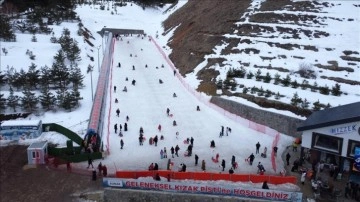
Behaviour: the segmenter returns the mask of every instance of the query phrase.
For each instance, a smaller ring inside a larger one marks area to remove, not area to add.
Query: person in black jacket
[[[268,184],[267,186],[267,181],[264,181],[262,187],[262,189],[269,189]]]
[[[223,170],[221,171],[224,171],[225,167],[226,163],[225,165],[225,160],[223,158],[221,165]]]

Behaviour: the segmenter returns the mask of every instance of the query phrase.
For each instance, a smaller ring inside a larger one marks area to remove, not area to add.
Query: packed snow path
[[[166,169],[168,159],[160,159],[160,150],[166,147],[167,155],[174,163],[173,171],[182,163],[186,163],[188,171],[201,171],[201,162],[204,158],[206,164],[206,171],[215,172],[223,171],[220,167],[221,160],[225,158],[226,164],[225,173],[230,169],[232,155],[234,155],[239,166],[234,173],[257,173],[257,165],[260,160],[266,170],[266,174],[274,174],[272,169],[270,156],[273,137],[258,132],[242,126],[229,119],[202,103],[185,88],[176,76],[154,44],[147,37],[129,36],[115,42],[110,90],[107,107],[109,112],[104,118],[109,121],[103,135],[104,148],[109,147],[109,155],[103,161],[108,167],[109,173],[118,170],[147,170],[150,163],[159,163],[159,169]],[[189,144],[184,144],[184,139],[194,137],[193,155],[189,157],[183,156]],[[260,154],[266,146],[268,158],[262,158],[259,154],[255,154],[255,144],[259,141],[261,145]],[[171,158],[170,147],[180,146],[179,157]],[[226,137],[226,129],[223,137],[219,138],[221,126],[230,127],[233,131]],[[144,130],[144,135],[146,139],[143,146],[139,146],[139,130],[142,126]],[[256,155],[253,166],[248,165],[245,160],[252,152]],[[123,137],[119,137],[119,132],[115,135],[114,124],[122,125]],[[149,145],[149,138],[158,135],[159,140],[157,146]],[[220,156],[220,163],[215,163],[211,160],[218,152]],[[129,116],[128,131],[124,131],[124,125],[126,121],[126,116]],[[199,165],[195,166],[194,154],[199,155]],[[210,148],[210,140],[215,140],[216,148]],[[120,139],[124,140],[124,148],[120,150]],[[120,115],[118,118],[115,111],[120,108]],[[169,107],[171,116],[167,116],[166,111]],[[164,140],[160,140],[160,135],[164,135]],[[176,137],[175,133],[179,131],[179,138]],[[160,123],[161,127],[161,132],[157,129]],[[175,119],[177,126],[172,126]],[[127,92],[122,91],[126,85]],[[198,105],[201,111],[195,110]],[[175,92],[178,97],[172,97]],[[107,145],[107,138],[109,138],[109,145]],[[133,80],[137,82],[132,86]],[[164,83],[159,83],[160,78]],[[119,103],[114,103],[116,98]],[[120,61],[121,67],[117,67]],[[278,163],[282,163],[280,157]],[[116,92],[113,91],[116,85]]]

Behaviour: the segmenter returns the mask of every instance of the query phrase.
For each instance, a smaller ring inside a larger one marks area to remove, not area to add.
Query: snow
[[[211,158],[219,153],[220,159],[225,159],[226,163],[225,173],[230,168],[231,156],[235,155],[239,167],[234,173],[250,173],[254,175],[257,171],[256,164],[260,161],[264,166],[267,174],[276,174],[285,166],[280,156],[276,159],[277,173],[272,168],[270,158],[262,158],[257,154],[253,166],[247,165],[244,161],[251,153],[255,153],[255,144],[259,141],[261,145],[260,152],[267,146],[269,157],[274,137],[250,129],[242,123],[233,118],[225,116],[225,112],[211,105],[208,101],[210,97],[194,91],[199,83],[196,75],[207,62],[202,63],[191,73],[182,78],[174,75],[171,67],[157,49],[155,45],[146,38],[142,39],[136,36],[132,36],[116,42],[115,46],[111,85],[109,90],[103,137],[105,148],[109,148],[109,155],[102,160],[95,161],[107,165],[109,174],[119,170],[147,170],[149,164],[153,162],[159,164],[160,169],[166,168],[167,159],[160,159],[160,150],[166,146],[168,157],[171,157],[170,148],[179,145],[180,149],[179,157],[171,158],[176,169],[180,163],[185,163],[189,171],[201,171],[200,166],[194,166],[194,155],[198,154],[200,163],[204,158],[206,162],[206,171],[211,172],[221,172],[220,164],[212,162]],[[82,60],[79,65],[85,75],[85,87],[80,91],[83,99],[79,108],[71,112],[65,112],[61,110],[31,115],[27,120],[41,120],[45,123],[56,123],[68,128],[83,137],[86,132],[92,104],[90,79],[92,74],[85,74],[88,64],[95,66],[92,73],[93,83],[97,83],[98,72],[96,67],[99,61],[96,55],[103,52],[96,48],[104,45],[101,36],[95,33],[104,27],[126,29],[142,29],[149,35],[153,37],[167,55],[173,51],[166,45],[177,26],[162,36],[163,29],[160,23],[177,9],[184,5],[188,1],[179,1],[178,5],[166,12],[168,5],[160,9],[148,8],[144,9],[134,4],[129,4],[125,7],[118,7],[116,15],[107,10],[100,10],[98,5],[86,5],[78,6],[76,10],[84,26],[92,32],[94,48],[88,46],[76,33],[78,28],[77,23],[65,22],[58,26],[52,26],[56,37],[60,36],[63,28],[69,28],[71,36],[79,42]],[[1,46],[6,48],[10,52],[6,56],[1,53],[1,71],[6,71],[6,66],[13,67],[18,71],[22,68],[26,70],[32,61],[39,67],[46,65],[51,67],[54,54],[60,49],[59,44],[53,44],[49,43],[51,35],[36,34],[38,42],[31,42],[32,35],[17,33],[17,42],[10,43],[1,42]],[[348,92],[348,96],[340,97],[322,96],[321,100],[326,99],[333,105],[348,103],[358,100],[358,87],[342,84],[344,91]],[[60,146],[66,146],[67,138],[54,132],[44,132],[40,137],[32,140],[21,140],[19,144],[30,144],[35,141],[41,141],[46,140]],[[231,54],[227,56],[226,67],[237,66],[236,58],[242,58],[242,62],[251,62],[257,64],[262,64],[261,59],[252,55]],[[114,123],[124,125],[126,116],[130,117],[128,124],[129,129],[122,138],[125,143],[124,149],[120,150],[119,142],[121,138],[113,130]],[[287,92],[287,99],[290,99],[295,90],[274,85],[261,83],[264,89],[271,88],[281,92]],[[280,154],[293,141],[292,137],[281,134],[278,145]],[[184,157],[184,152],[188,146],[182,142],[189,137],[194,137],[193,157]],[[350,27],[355,30],[350,32],[342,31],[348,35],[340,37],[350,41],[359,33],[359,27]],[[315,94],[309,91],[298,92],[300,96],[306,96],[311,101],[319,99],[319,93]],[[163,135],[165,139],[160,140],[157,147],[148,144],[148,138]],[[138,139],[140,126],[144,128],[146,140],[143,146],[139,146]],[[220,126],[229,127],[233,130],[229,135],[219,138]],[[205,59],[219,56],[226,44],[214,47],[215,54],[205,56]],[[355,43],[342,43],[343,47],[336,51],[340,54],[344,50],[352,50]],[[283,49],[273,49],[276,53],[291,55],[304,55],[300,50],[285,54]],[[240,98],[227,97],[223,97],[253,106],[257,106]],[[325,45],[319,48],[324,56],[321,60],[328,61],[330,56],[322,49],[329,46]],[[328,8],[328,12],[334,16],[346,13],[335,9]],[[25,54],[26,50],[31,50],[36,55],[36,59],[32,60]],[[276,112],[303,119],[291,113],[273,109],[266,109]],[[260,43],[249,44],[257,49],[269,48]],[[280,185],[281,189],[298,190],[292,185]],[[358,78],[359,69],[355,69],[355,73],[348,77],[354,79]],[[254,13],[261,2],[254,1],[252,9]],[[73,165],[85,169],[88,163],[84,162]],[[1,93],[8,97],[8,89],[1,87]],[[210,140],[215,140],[216,148],[209,148]],[[297,67],[298,62],[294,59],[289,67]],[[172,117],[166,116],[166,107],[171,110]],[[221,71],[218,78],[225,78],[226,71]],[[115,111],[118,107],[121,111],[120,117],[116,117]],[[239,183],[243,186],[259,186],[249,183]],[[307,39],[301,39],[301,44],[308,44]],[[345,8],[356,10],[352,7],[348,8],[346,2],[342,2]],[[161,133],[156,129],[160,123],[162,127]],[[332,44],[337,40],[322,40]],[[256,83],[246,83],[247,86],[260,85]],[[122,92],[123,86],[127,86],[128,92]],[[137,80],[134,87],[130,83],[133,79]],[[87,55],[93,56],[95,61],[90,61]],[[113,92],[113,85],[117,86],[117,93]],[[178,126],[172,126],[173,119],[177,122]],[[0,145],[8,144],[8,142],[1,140]],[[116,67],[117,62],[121,62],[121,68]],[[237,37],[235,33],[227,35],[231,37]],[[14,95],[21,95],[21,91],[16,91]],[[177,131],[180,134],[178,140],[175,135]],[[119,100],[118,104],[113,103],[115,98]],[[164,84],[159,84],[159,79],[163,80]],[[196,106],[200,107],[201,111],[196,111]],[[136,70],[131,70],[134,64]],[[124,81],[127,76],[130,81]],[[313,58],[309,54],[305,57]],[[177,97],[172,97],[175,92]],[[359,21],[358,16],[355,21]],[[322,80],[317,83],[322,84]]]

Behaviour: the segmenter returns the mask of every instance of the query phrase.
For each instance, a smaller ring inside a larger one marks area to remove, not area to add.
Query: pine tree
[[[66,89],[58,89],[56,92],[56,105],[60,108],[64,108],[64,105],[66,108],[66,102],[65,97],[66,93]]]
[[[24,109],[28,111],[28,112],[32,112],[36,111],[37,107],[37,103],[39,102],[38,97],[35,96],[35,93],[31,92],[29,87],[25,87],[24,91],[23,92],[23,97],[21,97],[22,107]]]
[[[75,85],[72,90],[70,96],[71,94],[70,105],[73,107],[71,108],[75,108],[79,106],[79,101],[83,99],[80,95],[80,93],[78,87]]]
[[[311,89],[312,92],[317,92],[318,86],[317,82],[315,81],[312,88]]]
[[[275,99],[278,100],[282,97],[281,96],[279,92],[277,92],[276,96],[275,94]]]
[[[309,107],[310,102],[305,98],[302,102],[301,104],[301,108],[306,109]]]
[[[6,98],[4,98],[4,94],[0,94],[0,111],[4,111],[6,108],[6,103],[7,105],[6,101]]]
[[[54,56],[55,61],[54,62],[52,66],[51,72],[51,76],[57,88],[64,89],[66,88],[69,82],[69,75],[68,68],[65,64],[65,57],[63,51],[59,50],[56,56]]]
[[[39,82],[41,86],[41,88],[45,87],[49,88],[51,83],[52,84],[53,84],[53,80],[51,75],[51,71],[49,67],[45,65],[46,66],[41,67],[40,82]]]
[[[261,85],[260,89],[259,89],[257,94],[259,95],[257,96],[263,96],[264,95],[264,91],[262,86]]]
[[[277,85],[281,82],[280,76],[277,72],[274,76],[274,84]]]
[[[63,101],[61,105],[61,106],[63,109],[71,111],[74,107],[73,105],[74,103],[72,96],[70,92],[66,91],[64,95]]]
[[[53,109],[56,103],[56,99],[54,94],[50,92],[49,87],[45,85],[44,85],[41,90],[41,95],[39,96],[40,102],[41,106],[42,104],[43,109],[48,110]]]
[[[324,86],[319,88],[319,92],[322,94],[327,95],[329,95],[330,91],[329,87],[326,85]]]
[[[262,73],[260,69],[258,69],[255,75],[256,81],[260,81],[261,79],[261,73]]]
[[[292,88],[295,88],[296,89],[299,85],[296,80],[292,81],[291,84]]]
[[[75,67],[71,69],[69,77],[69,81],[72,82],[73,86],[77,86],[77,88],[80,88],[84,86],[83,83],[84,75],[81,74],[81,69],[79,67],[75,66]]]
[[[245,71],[244,67],[241,67],[239,71],[238,72],[237,76],[240,78],[244,78],[246,74],[246,69]]]
[[[217,88],[218,89],[222,89],[223,85],[223,80],[221,79],[219,80],[218,80],[216,84]]]
[[[319,100],[313,103],[313,110],[315,111],[319,111],[321,109],[321,105],[319,101]]]
[[[265,92],[265,97],[268,98],[272,96],[272,92],[271,91],[267,89]]]
[[[255,76],[254,75],[250,70],[249,73],[247,75],[247,79],[251,79]]]
[[[14,91],[13,91],[12,87],[10,87],[8,99],[7,98],[7,103],[8,107],[12,108],[14,111],[15,112],[16,112],[16,108],[19,106],[19,102],[20,98],[16,95],[14,95]]]
[[[250,90],[250,93],[253,94],[258,90],[254,85]]]
[[[6,74],[1,71],[0,72],[0,91],[2,86],[3,87],[7,82]]]
[[[336,96],[340,96],[342,93],[341,89],[340,91],[340,86],[337,82],[334,87],[333,85],[331,92],[332,94],[332,95]]]
[[[34,63],[31,63],[30,67],[29,65],[29,69],[26,75],[26,83],[30,86],[30,90],[34,89],[33,88],[33,86],[36,90],[37,88],[37,84],[39,83],[40,79],[40,71],[36,69],[37,67]]]
[[[281,83],[284,84],[282,85],[286,87],[290,85],[291,81],[290,75],[287,75],[286,78],[281,81]]]
[[[270,74],[268,71],[263,79],[263,82],[266,83],[270,83],[271,79],[272,79]]]
[[[35,35],[33,35],[31,39],[31,42],[37,42],[37,39]]]
[[[302,99],[298,96],[297,91],[295,94],[294,92],[293,98],[291,100],[291,105],[296,106],[297,107],[302,101]]]
[[[243,94],[248,94],[246,93],[250,90],[246,87],[244,87],[242,91]]]
[[[63,35],[59,38],[58,42],[61,46],[63,52],[64,51],[66,54],[70,51],[72,42],[74,40],[70,37],[70,33],[69,29],[65,28],[64,27],[62,34]]]
[[[302,90],[306,90],[308,86],[309,82],[305,79],[302,81],[301,88]]]
[[[81,59],[80,55],[81,51],[79,47],[78,46],[78,42],[75,40],[74,39],[70,45],[70,49],[66,52],[66,56],[69,61],[71,66],[75,65],[78,61],[81,61]]]

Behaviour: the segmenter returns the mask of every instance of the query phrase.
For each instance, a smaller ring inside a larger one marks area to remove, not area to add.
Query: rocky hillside
[[[241,97],[258,104],[266,100],[276,104],[279,109],[288,109],[294,92],[305,95],[314,98],[304,107],[300,107],[301,100],[298,107],[305,109],[304,115],[308,115],[317,99],[320,105],[316,110],[327,107],[347,103],[337,102],[326,102],[335,98],[322,97],[322,87],[331,89],[336,84],[343,86],[340,94],[347,96],[360,85],[359,80],[360,56],[358,51],[351,41],[360,42],[359,37],[353,37],[359,34],[359,29],[354,29],[355,35],[345,36],[340,32],[348,33],[346,30],[360,20],[353,14],[341,11],[341,1],[313,1],[269,0],[258,1],[242,0],[229,0],[225,2],[220,0],[188,0],[190,1],[169,17],[163,24],[165,29],[164,35],[171,31],[175,31],[173,37],[169,40],[168,45],[173,50],[170,57],[183,76],[194,73],[201,82],[197,89],[210,95],[227,95]],[[290,90],[290,94],[280,94],[282,90],[277,87],[262,84],[266,71],[272,76],[269,83],[274,83],[274,75],[278,73],[283,81],[288,74],[294,85],[284,86],[295,89],[301,86],[301,90],[295,91]],[[239,77],[228,77],[227,72],[232,68],[244,68],[247,74],[260,72],[255,83]],[[264,86],[269,86],[267,98],[247,93],[250,89],[251,85],[258,90]],[[231,79],[239,90],[218,87],[217,83],[221,76],[223,81]],[[314,74],[308,78],[302,74],[301,69],[310,66],[307,71]],[[360,4],[354,1],[348,6],[360,12]],[[279,97],[288,100],[270,99],[278,91]],[[338,22],[343,30],[332,31]],[[343,40],[340,44],[329,42]],[[325,94],[338,96],[330,93],[325,90]],[[360,94],[356,93],[352,95],[359,98]],[[275,107],[267,103],[265,107]]]

